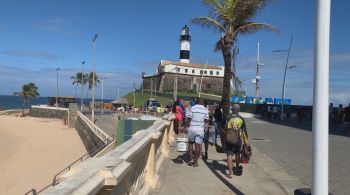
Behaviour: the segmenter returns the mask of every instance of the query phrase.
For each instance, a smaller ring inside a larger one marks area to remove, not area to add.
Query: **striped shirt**
[[[204,121],[209,119],[209,113],[208,109],[203,106],[204,105],[197,104],[193,106],[192,106],[187,113],[187,118],[189,118],[191,119],[190,123],[189,130],[200,131],[204,131]]]

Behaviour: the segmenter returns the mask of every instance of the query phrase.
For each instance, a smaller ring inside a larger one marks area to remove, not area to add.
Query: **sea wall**
[[[63,119],[63,118],[68,116],[68,109],[66,108],[53,107],[43,106],[32,106],[29,112],[29,115],[33,117],[41,117],[52,118],[56,118]]]

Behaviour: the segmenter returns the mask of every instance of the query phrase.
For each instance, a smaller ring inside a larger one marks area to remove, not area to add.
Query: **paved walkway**
[[[166,195],[170,194],[177,195],[191,195],[195,194],[208,195],[218,194],[222,195],[231,194],[252,194],[267,195],[276,194],[280,195],[285,194],[293,194],[294,189],[302,186],[297,180],[286,173],[286,171],[277,165],[270,159],[253,148],[253,155],[249,164],[243,164],[244,169],[242,176],[233,176],[232,179],[225,177],[226,165],[225,159],[227,154],[216,152],[214,146],[209,146],[209,158],[206,162],[201,158],[199,162],[199,167],[191,167],[186,164],[187,158],[184,153],[175,151],[175,147],[171,147],[170,156],[163,164],[159,173],[160,181],[155,191],[150,193],[154,195]]]

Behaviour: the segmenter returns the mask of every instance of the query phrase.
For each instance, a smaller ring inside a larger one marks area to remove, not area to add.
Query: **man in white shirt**
[[[200,150],[201,148],[201,144],[203,144],[204,132],[205,125],[208,125],[209,116],[209,112],[207,108],[204,107],[204,101],[203,99],[199,99],[198,104],[195,105],[190,108],[188,113],[187,114],[188,139],[189,145],[188,151],[190,157],[190,161],[189,165],[193,165],[195,167],[199,166],[198,165],[198,159],[201,152]],[[195,154],[193,162],[192,163],[193,144],[195,147]]]

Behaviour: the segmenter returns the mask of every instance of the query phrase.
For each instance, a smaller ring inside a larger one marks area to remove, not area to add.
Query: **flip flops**
[[[230,174],[226,173],[225,176],[229,178],[232,178],[232,174]]]

